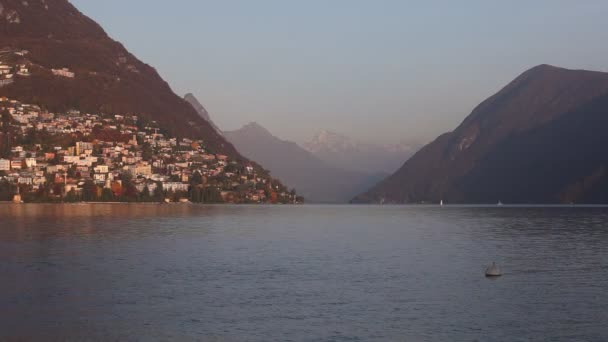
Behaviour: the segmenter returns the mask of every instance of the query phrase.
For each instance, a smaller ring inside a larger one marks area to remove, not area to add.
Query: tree
[[[150,192],[147,185],[144,185],[143,191],[141,193],[139,197],[141,202],[150,202],[152,199]]]
[[[235,165],[231,163],[225,167],[224,171],[230,173],[235,173],[239,171],[239,168]]]
[[[2,131],[6,133],[9,131],[11,120],[12,122],[12,117],[8,110],[3,110],[0,114],[0,120],[2,127]]]
[[[0,158],[6,158],[10,157],[11,153],[11,151],[10,134],[8,134],[0,133],[0,138],[2,139],[0,142]]]
[[[79,201],[79,198],[74,189],[71,189],[66,195],[66,196],[64,199],[64,201],[70,203],[74,203]]]
[[[8,111],[5,110],[1,112],[0,123],[1,121],[1,131],[0,138],[2,138],[2,141],[0,141],[0,158],[6,158],[10,156],[12,144],[10,124],[12,120],[12,117]]]
[[[151,161],[154,155],[154,152],[150,143],[146,142],[145,142],[142,147],[142,159],[146,161]]]
[[[192,174],[191,180],[191,184],[194,185],[198,185],[203,184],[203,178],[200,172],[196,171]]]
[[[88,202],[98,201],[97,200],[97,187],[93,181],[91,180],[87,180],[84,185],[83,187],[82,194],[82,200]]]
[[[218,188],[212,187],[205,187],[202,191],[200,197],[200,202],[205,203],[223,203],[223,201],[220,190]]]
[[[163,188],[162,182],[158,181],[157,183],[156,181],[156,188],[154,189],[153,198],[155,201],[160,202],[164,201],[165,196]]]
[[[200,203],[201,201],[201,192],[198,186],[190,186],[189,191],[189,198],[191,202],[196,203]]]
[[[76,176],[76,167],[77,166],[73,165],[67,170],[67,177],[70,178],[75,178]]]
[[[107,188],[105,188],[102,190],[101,201],[105,202],[109,202],[114,201],[114,195],[111,189]]]
[[[0,201],[10,201],[12,198],[11,184],[6,179],[2,179],[1,181],[0,179]]]
[[[121,201],[133,202],[137,201],[137,197],[138,193],[136,188],[133,183],[133,179],[130,174],[125,172],[121,174],[122,186]]]
[[[93,154],[97,156],[102,155],[102,146],[99,144],[95,144],[93,147]]]

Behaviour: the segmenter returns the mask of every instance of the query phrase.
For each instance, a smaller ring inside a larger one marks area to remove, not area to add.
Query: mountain
[[[185,100],[192,105],[192,106],[196,111],[199,115],[199,116],[209,123],[214,128],[217,133],[222,134],[221,131],[213,121],[212,121],[208,112],[205,108],[198,100],[193,94],[189,93],[184,96],[184,100]]]
[[[608,143],[608,73],[579,70],[569,70],[542,64],[525,72],[497,93],[483,102],[453,131],[442,135],[411,158],[395,173],[365,193],[356,197],[352,202],[382,202],[397,203],[438,202],[443,199],[447,203],[561,203],[579,202],[594,203],[608,203],[608,156],[604,150]]]
[[[326,162],[341,168],[363,172],[386,173],[390,174],[402,166],[404,161],[414,154],[418,147],[416,144],[404,143],[389,145],[383,145],[360,142],[346,136],[330,131],[324,130],[314,136],[312,140],[303,145],[307,150]]]
[[[190,104],[175,94],[154,68],[140,61],[120,43],[110,38],[98,24],[80,12],[66,0],[0,0],[0,57],[20,58],[18,62],[28,65],[32,75],[25,77],[19,77],[11,84],[0,88],[0,95],[26,103],[33,103],[51,111],[62,111],[73,109],[96,113],[137,114],[142,120],[157,121],[160,126],[174,136],[198,138],[204,138],[210,150],[239,159],[241,155],[213,127],[208,121],[200,117]]]
[[[316,157],[312,154],[293,142],[282,140],[272,135],[268,130],[256,123],[251,123],[238,130],[224,133],[225,137],[237,147],[244,155],[257,161],[265,168],[270,170],[274,176],[294,187],[310,202],[337,203],[346,203],[355,195],[368,188],[384,177],[383,176],[349,171],[332,166]]]

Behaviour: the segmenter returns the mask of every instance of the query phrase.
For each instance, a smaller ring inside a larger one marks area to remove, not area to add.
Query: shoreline
[[[64,202],[60,203],[47,203],[43,202],[37,203],[14,203],[10,201],[0,201],[0,206],[5,205],[17,206],[40,205],[68,205],[72,206],[85,205],[145,205],[149,206],[156,205],[184,206],[191,205],[218,206],[299,206],[304,205],[304,203],[292,204],[283,204],[279,203],[275,204],[263,203],[255,204],[257,203],[199,203],[187,202],[183,203],[177,202],[172,202],[168,203],[164,202],[82,202],[68,203]],[[347,204],[337,204],[340,205],[349,205]]]

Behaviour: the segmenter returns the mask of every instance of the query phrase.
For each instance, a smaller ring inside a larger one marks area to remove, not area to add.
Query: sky
[[[224,0],[220,1],[194,0],[70,0],[83,12],[101,24],[111,37],[121,42],[141,60],[155,67],[178,95],[193,92],[222,130],[232,130],[252,121],[258,122],[279,137],[299,142],[307,141],[317,132],[325,129],[341,133],[363,141],[379,143],[396,143],[402,141],[428,142],[440,134],[454,129],[477,105],[524,71],[538,64],[550,64],[567,68],[608,71],[608,1],[519,0],[505,1],[475,0],[452,1],[364,0]]]

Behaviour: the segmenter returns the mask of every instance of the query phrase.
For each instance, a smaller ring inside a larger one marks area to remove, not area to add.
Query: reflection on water
[[[376,341],[415,340],[431,341],[604,340],[608,334],[608,294],[608,209],[571,207],[499,207],[277,206],[134,205],[0,205],[0,334],[0,339],[80,340],[163,339],[175,340],[280,341],[345,340]],[[485,265],[496,260],[505,272],[503,278],[490,280],[483,276]]]

